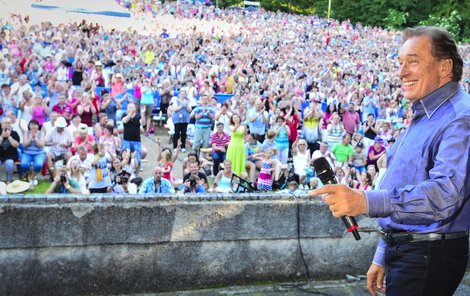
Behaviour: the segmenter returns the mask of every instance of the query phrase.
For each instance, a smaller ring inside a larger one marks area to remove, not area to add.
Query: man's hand
[[[379,292],[385,294],[385,288],[386,288],[384,284],[385,268],[376,264],[372,263],[367,273],[367,286],[369,291],[373,296],[377,296],[377,292]]]
[[[344,216],[355,216],[359,215],[366,214],[367,210],[367,204],[366,200],[365,195],[362,191],[354,190],[345,185],[333,184],[335,185],[326,185],[318,189],[312,190],[309,194],[314,196],[319,195],[326,194],[322,199],[328,204],[333,216],[338,218]]]

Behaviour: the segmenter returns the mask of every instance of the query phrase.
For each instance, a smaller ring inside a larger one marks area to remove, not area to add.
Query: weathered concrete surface
[[[265,281],[283,281],[302,278],[307,272],[306,265],[312,278],[335,278],[350,274],[365,274],[378,239],[373,221],[366,218],[358,219],[363,240],[356,242],[351,234],[346,234],[341,220],[333,218],[325,204],[314,198],[304,197],[297,199],[290,197],[258,195],[139,196],[123,196],[61,197],[51,196],[20,196],[0,198],[0,284],[0,295],[69,295],[139,293],[204,288],[214,286],[246,284]]]

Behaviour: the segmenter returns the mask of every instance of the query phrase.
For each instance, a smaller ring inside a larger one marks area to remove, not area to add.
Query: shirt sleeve
[[[450,218],[461,209],[468,196],[469,191],[468,176],[470,150],[470,121],[467,117],[455,121],[449,125],[436,143],[429,143],[434,146],[432,150],[437,152],[432,156],[433,166],[429,168],[429,178],[419,183],[406,185],[399,188],[393,188],[388,190],[366,191],[368,209],[367,214],[372,217],[383,217],[390,216],[391,220],[397,223],[411,225],[427,225]]]
[[[386,247],[385,243],[381,238],[376,249],[372,262],[375,264],[380,266],[385,267],[385,251]]]

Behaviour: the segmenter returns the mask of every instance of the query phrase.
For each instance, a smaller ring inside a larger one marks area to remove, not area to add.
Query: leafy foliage
[[[470,1],[466,0],[428,0],[424,1],[418,0],[331,0],[331,17],[340,21],[348,19],[353,23],[360,23],[364,25],[375,27],[382,27],[392,29],[402,29],[409,27],[420,25],[431,25],[445,27],[458,40],[470,40]],[[327,17],[328,7],[328,0],[259,0],[263,8],[272,11],[280,11],[294,13],[305,14],[314,12],[322,17]],[[240,5],[244,2],[241,0],[219,0],[220,7],[228,7],[232,5]]]
[[[398,29],[402,28],[405,23],[408,16],[408,12],[402,12],[392,8],[391,8],[389,9],[388,10],[388,15],[385,19],[385,27],[389,29]]]

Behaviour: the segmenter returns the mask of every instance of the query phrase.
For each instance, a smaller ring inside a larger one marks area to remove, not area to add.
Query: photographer
[[[205,187],[198,183],[200,179],[195,175],[191,175],[185,183],[185,187],[181,190],[181,193],[206,193]]]
[[[122,193],[137,194],[137,188],[136,184],[130,182],[129,179],[131,175],[130,173],[124,170],[122,170],[118,175],[116,179],[116,184],[113,186],[112,191],[114,193]]]
[[[68,178],[64,169],[60,168],[57,168],[53,171],[55,171],[55,175],[53,181],[50,186],[46,192],[46,194],[55,193],[66,194],[70,193],[75,194],[81,194],[80,186],[78,182],[76,180]]]

